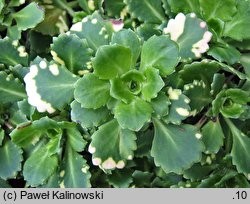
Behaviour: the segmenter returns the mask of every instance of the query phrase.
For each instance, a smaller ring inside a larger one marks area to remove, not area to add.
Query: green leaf
[[[40,119],[32,122],[28,122],[24,124],[18,125],[10,134],[12,141],[19,146],[24,147],[28,146],[30,144],[34,144],[38,141],[40,137],[47,133],[47,130],[65,128],[69,128],[75,125],[69,122],[57,122],[47,117],[44,117]]]
[[[13,77],[13,75],[7,75],[5,72],[1,71],[0,74],[0,97],[1,99],[0,104],[15,102],[23,99],[26,98],[25,90],[23,85],[18,79]]]
[[[74,94],[76,101],[80,103],[82,107],[87,108],[92,108],[97,109],[105,105],[109,99],[110,97],[109,93],[110,85],[108,81],[102,80],[97,77],[93,74],[87,74],[77,81],[77,82],[75,86],[75,90]]]
[[[171,87],[175,89],[182,89],[184,85],[184,81],[182,80],[180,76],[182,76],[177,72],[175,72],[169,76],[168,77],[168,82],[166,84]]]
[[[244,70],[248,77],[250,77],[250,55],[249,53],[245,53],[241,55],[240,62],[243,66],[244,68]]]
[[[0,14],[1,12],[4,7],[4,0],[0,0]]]
[[[70,30],[70,34],[76,34],[79,38],[84,39],[86,39],[91,49],[95,51],[100,47],[100,46],[109,44],[110,34],[109,30],[108,30],[111,25],[103,20],[99,14],[95,13],[91,16],[88,16],[83,19],[82,22],[79,22],[73,25]]]
[[[217,64],[221,66],[223,70],[237,76],[239,79],[245,80],[247,80],[245,79],[250,80],[250,78],[246,75],[240,71],[239,71],[235,68],[226,64],[220,62],[216,62],[219,63]]]
[[[50,45],[52,42],[52,38],[50,36],[41,34],[41,33],[36,32],[32,30],[32,31],[29,32],[29,38],[30,48],[30,52],[35,56],[39,55],[40,56],[47,55],[50,51]]]
[[[209,32],[207,27],[206,22],[204,22],[200,19],[196,17],[197,16],[193,13],[189,14],[185,16],[184,14],[180,13],[173,19],[169,20],[167,27],[163,30],[165,34],[169,34],[172,40],[176,42],[179,46],[180,54],[182,61],[185,61],[193,59],[200,58],[209,48],[208,44],[211,39],[212,35],[213,34]]]
[[[120,170],[120,169],[118,170],[114,170],[111,175],[108,175],[108,182],[113,186],[116,188],[128,188],[132,182],[133,181],[132,176],[133,171],[130,169],[124,169]]]
[[[145,82],[145,77],[142,73],[135,69],[131,69],[131,70],[124,74],[119,78],[120,77],[115,78],[110,81],[111,85],[110,95],[115,98],[119,100],[121,100],[126,103],[129,103],[134,99],[135,95],[141,94],[140,93],[142,88],[142,84],[144,80]]]
[[[133,152],[136,148],[136,135],[131,131],[126,129],[122,129],[119,125],[115,119],[106,123],[99,128],[92,136],[92,141],[89,147],[89,152],[93,154],[92,161],[94,165],[100,165],[104,169],[112,169],[116,168],[120,169],[124,168],[126,160],[131,160],[134,154]]]
[[[7,31],[7,35],[10,39],[15,40],[19,40],[21,37],[21,32],[22,31],[18,30],[18,26],[16,25],[9,27]]]
[[[226,118],[239,118],[244,111],[246,110],[247,106],[246,106],[250,99],[249,93],[240,89],[226,89],[228,90],[223,90],[217,95],[215,99],[212,103],[212,109],[214,116],[216,116],[220,113],[219,112],[223,114]]]
[[[230,128],[231,131],[233,136],[233,144],[231,152],[232,160],[233,163],[236,167],[238,172],[246,174],[249,178],[250,172],[250,138],[242,132],[233,124],[231,120],[227,119],[225,119]]]
[[[131,50],[129,48],[119,45],[105,45],[107,46],[103,46],[98,49],[95,57],[92,62],[93,62],[94,74],[96,74],[99,78],[104,79],[110,79],[114,78],[118,75],[121,75],[125,73],[129,70],[131,66],[132,60]]]
[[[28,121],[27,117],[19,110],[15,111],[17,112],[13,112],[9,119],[9,121],[12,123],[10,124],[16,125],[21,124],[29,122]]]
[[[137,138],[136,142],[137,144],[137,148],[135,152],[135,156],[141,158],[143,158],[145,156],[149,156],[152,144],[154,134],[153,130],[149,129],[145,130],[147,131],[141,131],[137,133]]]
[[[241,41],[245,39],[250,39],[250,1],[248,0],[239,0],[241,1],[236,1],[238,2],[237,7],[237,11],[236,15],[233,16],[233,19],[225,24],[224,35],[224,36],[231,37],[231,38],[236,40]]]
[[[230,65],[234,64],[239,62],[241,55],[241,54],[237,49],[232,46],[224,44],[222,44],[218,45],[212,46],[208,52],[208,55],[212,56],[212,57],[220,62],[225,62],[229,64]]]
[[[227,176],[229,172],[225,172],[227,173],[223,172],[219,171],[220,172],[216,171],[218,172],[213,172],[206,178],[202,180],[202,182],[196,187],[203,188],[214,187],[223,177],[224,176],[226,175]]]
[[[220,122],[217,117],[217,119],[214,121],[211,120],[202,127],[202,140],[205,145],[206,151],[206,153],[210,153],[209,154],[213,153],[217,153],[222,146],[223,146],[224,140],[224,134],[221,127]]]
[[[210,90],[211,95],[216,96],[222,89],[226,79],[224,74],[215,73],[213,77],[213,82],[211,84],[211,92]]]
[[[226,96],[233,100],[233,101],[237,103],[244,104],[248,102],[250,102],[250,96],[249,92],[244,91],[240,89],[234,88],[236,89],[230,88],[232,89],[227,89],[226,92]]]
[[[51,7],[51,5],[43,5],[43,7],[45,10],[45,17],[43,21],[37,25],[34,29],[38,32],[44,34],[42,35],[47,35],[54,36],[65,32],[69,30],[68,25],[67,14],[64,10],[54,6]]]
[[[127,104],[126,104],[122,102],[118,103],[115,109],[114,113],[115,117],[122,128],[127,129],[134,131],[138,131],[142,128],[144,124],[150,121],[151,115],[153,111],[151,105],[140,98],[136,97],[131,103]]]
[[[17,103],[19,109],[26,117],[31,118],[35,111],[35,108],[30,105],[27,100],[28,99],[23,99],[25,100],[19,101]]]
[[[2,130],[0,125],[0,146],[2,146],[3,141],[5,134],[3,128]]]
[[[117,44],[128,47],[131,49],[132,57],[132,66],[133,68],[136,64],[136,63],[141,51],[141,41],[137,35],[131,29],[125,30],[126,29],[122,30],[113,34],[111,41],[111,44]]]
[[[51,137],[49,141],[46,145],[47,150],[48,152],[48,156],[53,156],[51,155],[58,154],[60,152],[61,148],[60,144],[61,146],[62,131],[60,131],[55,135],[52,136],[54,137]]]
[[[13,14],[13,18],[15,19],[19,30],[26,30],[30,28],[33,28],[38,24],[43,21],[44,17],[44,11],[42,7],[38,6],[38,4],[34,2],[32,2],[24,8],[18,12]]]
[[[212,82],[214,74],[220,70],[221,68],[221,66],[215,61],[202,60],[201,62],[194,62],[191,64],[186,64],[180,72],[179,71],[180,76],[185,83],[191,83],[195,80],[201,80],[209,87]]]
[[[201,80],[201,81],[194,80],[193,83],[189,84],[186,84],[184,87],[184,92],[183,92],[190,100],[190,101],[189,105],[193,113],[193,115],[195,115],[201,111],[202,109],[210,104],[212,100],[212,96],[211,96],[209,87],[207,87],[205,83]]]
[[[77,71],[83,70],[87,68],[87,64],[90,60],[92,55],[92,51],[89,47],[86,40],[81,39],[75,35],[60,34],[57,38],[53,38],[53,43],[51,46],[52,51],[51,52],[53,56],[54,60],[61,64],[66,66],[70,71],[76,74],[79,72]],[[67,49],[64,48],[67,47]]]
[[[45,124],[50,123],[50,119],[49,121],[47,118],[36,121],[35,120],[31,126],[31,123],[28,123],[22,126],[18,126],[17,128],[12,131],[10,135],[13,142],[19,146],[24,147],[29,145],[33,141],[37,141],[42,135],[45,131]],[[37,127],[39,128],[41,129],[37,129]]]
[[[124,4],[123,0],[116,0],[115,2],[111,0],[107,0],[103,2],[106,12],[107,10],[108,16],[119,18],[123,8],[124,8],[125,4]]]
[[[120,102],[114,98],[111,97],[109,101],[107,102],[107,106],[108,110],[110,110],[113,115],[114,110],[116,106],[116,105]]]
[[[145,100],[149,101],[153,98],[156,98],[159,91],[163,88],[165,84],[163,80],[162,79],[159,74],[159,70],[158,70],[154,68],[148,67],[144,72],[145,78],[146,76],[146,81],[143,83],[142,88],[142,94],[145,99]]]
[[[168,36],[153,36],[144,43],[142,49],[141,60],[141,64],[140,69],[144,70],[150,67],[154,68],[159,69],[161,76],[165,76],[169,75],[174,72],[174,67],[178,64],[179,60],[179,53],[177,44],[171,40],[170,40]]]
[[[221,188],[220,187],[226,186],[226,183],[231,180],[235,179],[235,178],[238,173],[234,170],[228,170],[223,176],[222,174],[222,178],[215,184],[213,185],[217,188]]]
[[[141,171],[135,170],[132,176],[133,176],[133,184],[138,188],[147,186],[148,188],[153,176],[153,173],[146,171],[145,172]]]
[[[78,101],[73,101],[71,104],[71,119],[75,122],[80,123],[82,127],[87,128],[94,127],[92,126],[97,127],[103,123],[107,120],[109,115],[109,111],[106,107],[102,107],[98,109],[92,109],[82,108],[80,103],[76,102]]]
[[[0,178],[0,188],[12,188],[10,184],[9,186],[9,183],[7,181],[3,180]]]
[[[245,112],[246,109],[247,108],[239,104],[233,103],[235,104],[233,104],[229,107],[222,107],[221,112],[223,115],[224,116],[230,118],[239,118],[241,115],[242,114]]]
[[[151,100],[151,104],[154,110],[154,113],[152,114],[156,115],[157,118],[160,118],[165,116],[168,115],[169,111],[169,107],[171,103],[169,99],[164,92],[160,91],[162,92],[159,92],[158,96],[155,98]]]
[[[165,21],[165,17],[161,2],[161,0],[139,0],[141,1],[135,0],[124,0],[125,4],[128,6],[128,10],[130,14],[134,17],[138,18],[140,21],[150,23],[159,24]]]
[[[126,82],[130,82],[132,81],[140,83],[144,81],[145,81],[145,76],[142,74],[144,73],[142,73],[136,69],[133,69],[129,71],[128,72],[121,76],[121,79]]]
[[[64,157],[62,168],[60,174],[62,178],[60,185],[61,188],[86,188],[91,187],[90,181],[89,181],[91,174],[90,176],[89,170],[88,172],[89,167],[86,162],[86,161],[83,157],[73,150],[73,149],[68,143]]]
[[[210,175],[213,170],[218,166],[216,165],[202,165],[199,163],[195,163],[197,164],[194,164],[191,168],[184,171],[184,178],[189,179],[192,181],[198,181],[204,179]]]
[[[28,55],[25,51],[25,48],[22,46],[16,47],[16,41],[13,41],[9,38],[7,37],[3,39],[0,39],[0,50],[4,50],[4,52],[0,52],[0,63],[6,64],[10,66],[15,66],[19,64],[24,65],[28,65]]]
[[[115,78],[110,81],[111,85],[110,92],[110,95],[114,98],[123,101],[125,103],[130,103],[134,98],[135,97],[131,90],[129,88],[128,83],[119,78]]]
[[[146,41],[151,37],[155,35],[157,36],[161,35],[161,33],[159,29],[158,30],[157,25],[153,24],[151,24],[145,23],[147,24],[142,24],[138,27],[137,28],[136,30],[138,34],[142,40]]]
[[[90,13],[90,9],[88,4],[87,1],[88,0],[77,0],[78,3],[81,8],[88,13]]]
[[[195,12],[193,13],[199,14],[200,10],[200,7],[199,0],[183,0],[179,1],[173,0],[167,0],[168,3],[170,7],[172,12],[177,13],[183,12],[186,13]]]
[[[26,161],[24,164],[23,171],[24,178],[27,182],[27,184],[33,187],[40,185],[45,183],[50,176],[54,173],[57,167],[58,163],[58,158],[56,155],[50,156],[46,148],[47,147],[42,147],[31,155]]]
[[[250,185],[247,178],[243,175],[242,174],[238,174],[235,178],[235,179],[237,183],[238,184],[240,184],[237,186],[240,186],[244,188],[249,188],[250,186]]]
[[[39,186],[39,188],[59,188],[59,174],[56,170],[54,173],[54,174],[51,175],[48,180],[46,184]]]
[[[77,152],[82,152],[84,149],[86,145],[86,141],[84,140],[82,135],[77,128],[70,128],[66,130],[67,132],[67,141],[70,145],[73,150]]]
[[[236,41],[231,39],[231,41],[229,38],[229,43],[237,48],[242,51],[246,50],[250,50],[250,39],[248,39],[240,41]]]
[[[161,121],[160,120],[154,119],[155,134],[152,147],[151,154],[154,158],[155,164],[163,169],[166,173],[173,172],[179,174],[183,172],[183,170],[190,168],[194,163],[201,160],[201,153],[203,150],[203,145],[199,139],[200,134],[194,126],[188,125],[175,126],[170,124],[168,125]]]
[[[5,180],[9,178],[13,178],[16,177],[17,173],[17,172],[21,170],[21,163],[23,159],[22,152],[22,150],[12,142],[10,140],[6,140],[0,148],[0,165],[1,163],[0,170],[0,177]]]
[[[181,124],[181,121],[185,119],[190,116],[190,110],[191,110],[189,105],[190,101],[190,99],[183,94],[182,93],[181,91],[182,90],[169,88],[168,91],[168,93],[171,105],[170,104],[169,114],[162,119],[167,123],[177,124]]]
[[[213,34],[213,40],[216,41],[221,41],[220,37],[221,38],[222,37],[224,29],[225,22],[218,18],[213,18],[207,21],[207,22],[209,29]]]
[[[234,0],[208,0],[210,1],[203,0],[199,0],[202,12],[204,17],[208,20],[212,18],[218,18],[224,21],[228,21],[233,19],[233,17],[237,10],[236,5],[236,1]]]
[[[49,63],[47,60],[37,57],[33,63],[30,68],[30,72],[23,78],[26,84],[26,90],[28,97],[28,102],[32,105],[36,107],[39,112],[47,112],[51,113],[55,112],[55,108],[60,110],[73,99],[74,85],[78,78],[69,71],[63,66],[60,66],[53,61]]]
[[[21,80],[23,81],[23,79],[28,72],[29,72],[29,68],[27,67],[23,67],[23,66],[19,64],[20,65],[16,65],[15,67],[10,66],[9,69],[13,74],[15,76]]]

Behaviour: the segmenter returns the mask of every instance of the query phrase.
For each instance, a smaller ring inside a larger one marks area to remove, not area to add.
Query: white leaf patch
[[[19,40],[14,40],[12,43],[13,46],[17,47],[19,42],[17,41]]]
[[[189,114],[190,114],[188,110],[183,108],[176,108],[176,111],[179,115],[187,117],[185,116],[189,116]]]
[[[202,138],[202,134],[200,133],[196,133],[195,136],[197,139],[201,139]]]
[[[208,31],[207,30],[204,34],[203,38],[201,40],[194,44],[191,51],[194,53],[197,58],[200,58],[202,53],[204,53],[209,49],[209,45],[208,44],[210,41],[212,37],[212,33]],[[201,26],[202,28],[202,25]]]
[[[123,29],[124,25],[123,21],[119,20],[111,20],[112,26],[114,31],[117,32]]]
[[[109,170],[117,168],[119,169],[123,169],[125,166],[125,165],[124,161],[121,160],[116,163],[113,159],[113,158],[110,157],[101,164],[103,165],[101,165],[103,169],[105,169]]]
[[[25,2],[25,0],[19,0],[19,1],[20,4],[24,4]]]
[[[43,60],[39,63],[39,65],[41,69],[45,69],[47,67],[47,63]]]
[[[92,24],[96,24],[98,22],[96,18],[92,19],[91,22]]]
[[[78,32],[82,31],[82,22],[79,22],[75,24],[74,23],[70,30],[73,31],[77,31]]]
[[[97,166],[101,164],[101,159],[99,158],[93,158],[92,161],[93,165]]]
[[[87,166],[83,167],[81,170],[85,175],[89,169],[89,167]]]
[[[29,54],[25,51],[25,47],[23,46],[19,46],[21,47],[17,47],[19,48],[17,49],[19,53],[20,58],[21,57],[25,57]]]
[[[170,34],[171,40],[176,41],[177,41],[180,36],[181,36],[184,31],[185,24],[186,18],[186,17],[183,13],[179,13],[175,18],[176,19],[173,19],[169,20],[167,27],[163,29],[164,34]]]
[[[88,6],[90,10],[95,10],[95,5],[94,0],[89,0],[88,2]]]
[[[178,100],[180,95],[181,95],[182,91],[181,93],[181,90],[177,89],[172,89],[172,87],[171,87],[168,89],[169,99],[174,100]]]
[[[58,66],[57,64],[53,64],[49,66],[49,69],[52,74],[56,76],[59,75],[59,71]]]
[[[51,53],[52,56],[55,61],[62,65],[65,65],[65,63],[62,59],[58,57],[57,53],[52,50]]]
[[[132,160],[133,158],[132,154],[131,156],[130,154],[128,157],[128,160]]]
[[[114,169],[116,166],[116,162],[110,157],[102,163],[102,167],[105,169]]]
[[[91,154],[92,154],[96,152],[96,148],[91,146],[90,144],[88,150]]]
[[[124,160],[123,162],[122,160],[120,161],[116,164],[116,168],[121,169],[123,169],[125,166]]]
[[[55,109],[50,105],[52,104],[48,103],[47,102],[42,100],[40,95],[38,94],[37,89],[36,82],[34,78],[36,77],[38,73],[38,69],[37,65],[33,65],[30,67],[30,71],[24,78],[24,79],[26,86],[26,90],[28,97],[28,101],[31,105],[36,107],[39,112],[46,112],[51,113],[55,112]]]
[[[113,158],[110,157],[103,162],[102,161],[100,158],[93,158],[92,161],[93,165],[98,166],[100,165],[100,167],[107,170],[111,170],[116,168],[121,169],[123,169],[125,166],[125,162],[121,160],[116,163]],[[91,151],[89,148],[89,152],[91,152]],[[90,146],[90,148],[93,148],[93,147]]]

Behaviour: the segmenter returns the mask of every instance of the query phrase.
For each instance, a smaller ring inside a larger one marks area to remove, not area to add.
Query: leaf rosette
[[[127,41],[126,45],[122,45],[117,42],[111,45],[106,45],[102,46],[97,50],[95,58],[92,60],[93,68],[93,73],[86,74],[80,79],[76,83],[74,94],[76,101],[81,104],[81,108],[93,109],[97,110],[113,101],[112,111],[120,126],[124,129],[128,129],[134,131],[139,131],[150,119],[153,110],[151,102],[152,99],[156,98],[161,89],[165,86],[162,77],[173,72],[175,67],[179,60],[177,45],[166,36],[154,37],[150,38],[142,47],[141,61],[142,62],[139,68],[134,66],[140,52],[140,40],[134,32],[124,30],[114,35],[119,35],[122,33],[128,37],[136,39],[137,44],[134,44],[135,47]],[[168,46],[159,48],[158,58],[147,58],[152,54],[152,50],[158,49],[157,44],[162,43],[166,42]],[[168,55],[169,49],[173,52],[172,56],[175,58],[163,59],[164,54]]]
[[[80,122],[83,127],[90,127],[94,124],[98,125],[102,124],[92,137],[92,141],[89,147],[89,151],[93,154],[93,163],[100,166],[105,169],[123,168],[126,161],[133,158],[133,152],[136,148],[135,137],[135,132],[139,131],[143,126],[150,122],[153,113],[158,111],[156,107],[158,93],[161,91],[165,84],[162,78],[174,72],[175,67],[179,61],[179,53],[178,46],[167,36],[154,36],[149,39],[141,46],[141,41],[137,35],[131,30],[121,30],[113,35],[110,45],[104,45],[98,48],[95,56],[92,60],[93,68],[93,73],[86,74],[76,82],[74,94],[75,100],[71,105],[72,109],[71,114],[73,121]],[[169,105],[168,97],[161,94],[161,98],[166,99],[167,103],[163,102],[167,110]],[[137,68],[136,64],[141,52],[141,62]],[[80,111],[84,115],[89,115],[88,119],[79,115]],[[108,115],[114,119],[104,124],[108,120]],[[121,40],[120,35],[129,40]],[[107,144],[109,148],[103,149]],[[109,108],[110,114],[106,113]],[[110,135],[108,130],[113,133]],[[125,149],[121,149],[124,145]],[[111,143],[115,142],[117,145]]]
[[[250,100],[250,97],[248,92],[239,89],[235,89],[231,88],[232,89],[223,90],[217,95],[215,99],[212,103],[212,107],[213,113],[214,115],[218,115],[220,112],[224,117],[229,118],[234,118],[236,119],[241,117],[244,113],[248,111],[249,107],[247,104]]]

